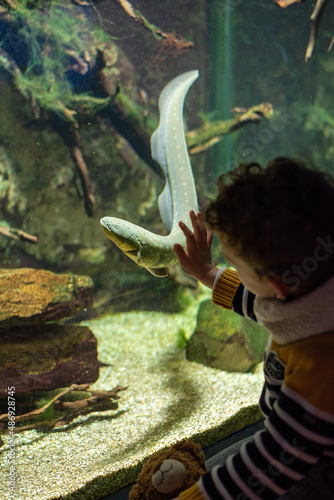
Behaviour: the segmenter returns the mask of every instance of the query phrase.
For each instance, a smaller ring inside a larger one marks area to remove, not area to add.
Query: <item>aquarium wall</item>
[[[217,0],[137,0],[0,0],[0,424],[1,498],[36,499],[104,498],[135,481],[142,464],[153,452],[188,437],[205,447],[260,419],[257,403],[262,384],[261,363],[268,335],[263,328],[256,329],[225,312],[215,313],[210,291],[185,274],[170,256],[165,265],[145,265],[144,252],[124,242],[115,245],[99,222],[102,218],[116,217],[162,237],[176,230],[160,213],[158,199],[166,184],[163,158],[151,154],[151,136],[163,121],[170,130],[179,123],[176,135],[191,165],[179,200],[194,180],[200,210],[217,194],[216,178],[242,162],[258,162],[263,165],[278,155],[302,159],[333,173],[333,33],[334,9],[331,1],[310,21],[316,2]],[[169,117],[159,98],[166,85],[178,76],[198,70],[199,75],[183,90],[176,84],[174,103],[179,99],[180,120]],[[178,192],[183,167],[175,154],[170,175],[171,192]],[[212,257],[219,266],[226,265],[215,238]],[[166,140],[168,154],[175,144],[173,139]]]

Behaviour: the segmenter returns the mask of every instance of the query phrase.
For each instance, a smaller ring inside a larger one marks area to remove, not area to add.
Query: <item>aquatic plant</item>
[[[89,175],[89,163],[85,157],[82,138],[79,133],[79,126],[88,122],[94,122],[98,115],[109,128],[112,134],[116,131],[126,139],[134,150],[145,163],[162,177],[161,170],[151,158],[149,136],[156,126],[156,119],[136,98],[136,94],[122,87],[115,65],[118,55],[112,36],[106,33],[97,8],[92,0],[74,0],[70,2],[63,0],[0,0],[0,70],[10,75],[12,87],[26,99],[36,120],[41,120],[59,134],[68,150],[79,174],[86,214],[92,216],[95,202],[94,187]],[[164,49],[175,57],[192,47],[192,42],[184,40],[181,35],[165,32],[152,24],[126,0],[116,0],[120,6],[133,21],[151,34],[161,47],[158,55],[164,59]],[[200,148],[196,150],[196,137],[192,134],[192,152],[203,150],[219,140],[227,131],[212,130],[211,141],[205,123],[205,147],[200,137]],[[91,17],[92,12],[99,22],[95,27]],[[240,126],[245,122],[239,119]]]
[[[0,57],[0,65],[12,75],[15,85],[22,95],[29,100],[35,116],[39,117],[41,109],[54,113],[66,121],[77,123],[76,115],[81,113],[91,114],[108,104],[109,98],[96,97],[89,92],[76,92],[71,80],[71,75],[75,73],[82,78],[90,72],[93,58],[90,51],[110,39],[101,28],[91,26],[81,9],[61,0],[25,0],[18,2],[1,0],[0,4],[6,9],[3,15],[3,28],[0,43],[1,52]]]
[[[181,349],[185,349],[188,340],[187,335],[185,329],[181,328],[178,328],[177,333],[176,339],[176,343],[177,347]]]

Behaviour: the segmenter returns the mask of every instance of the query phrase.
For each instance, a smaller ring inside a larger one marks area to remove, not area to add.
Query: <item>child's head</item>
[[[221,176],[218,181],[219,193],[215,201],[210,203],[204,214],[206,222],[234,252],[240,258],[253,270],[260,279],[270,279],[282,284],[287,295],[298,296],[306,293],[328,279],[334,272],[334,182],[328,175],[308,168],[302,163],[285,158],[280,158],[271,161],[264,170],[256,163],[241,165],[233,172]]]

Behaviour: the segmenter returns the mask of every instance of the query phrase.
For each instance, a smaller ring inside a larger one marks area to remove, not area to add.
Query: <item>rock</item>
[[[92,305],[93,301],[93,283],[90,277],[70,274],[55,274],[49,271],[26,268],[0,269],[0,328],[36,324],[41,324],[69,316]]]
[[[197,324],[195,330],[187,344],[186,355],[188,360],[197,362],[207,366],[227,371],[244,372],[252,370],[256,364],[262,360],[268,338],[268,332],[260,325],[231,311],[215,306],[210,299],[201,303],[198,311]]]
[[[97,358],[97,339],[88,327],[74,326],[65,326],[53,324],[38,326],[19,327],[0,331],[0,398],[7,397],[7,387],[15,387],[15,396],[33,391],[46,391],[68,386],[73,383],[79,384],[92,383],[98,379],[100,363]]]

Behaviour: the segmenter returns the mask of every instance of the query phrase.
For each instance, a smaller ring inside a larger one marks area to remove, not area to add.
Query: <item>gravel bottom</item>
[[[192,306],[181,314],[170,314],[155,312],[142,312],[118,313],[82,323],[90,328],[98,339],[99,361],[111,365],[100,368],[100,378],[91,388],[109,390],[118,385],[127,386],[127,390],[120,393],[118,410],[93,413],[76,419],[68,426],[45,433],[34,430],[15,435],[15,461],[16,469],[15,488],[11,491],[9,469],[11,464],[9,450],[9,436],[4,437],[5,444],[0,450],[0,498],[4,500],[98,499],[109,494],[134,481],[144,459],[161,448],[185,438],[193,438],[205,446],[213,443],[259,418],[257,403],[263,381],[262,373],[253,374],[229,373],[210,368],[185,360],[185,351],[179,346],[180,330],[189,337],[195,326],[197,307]]]

